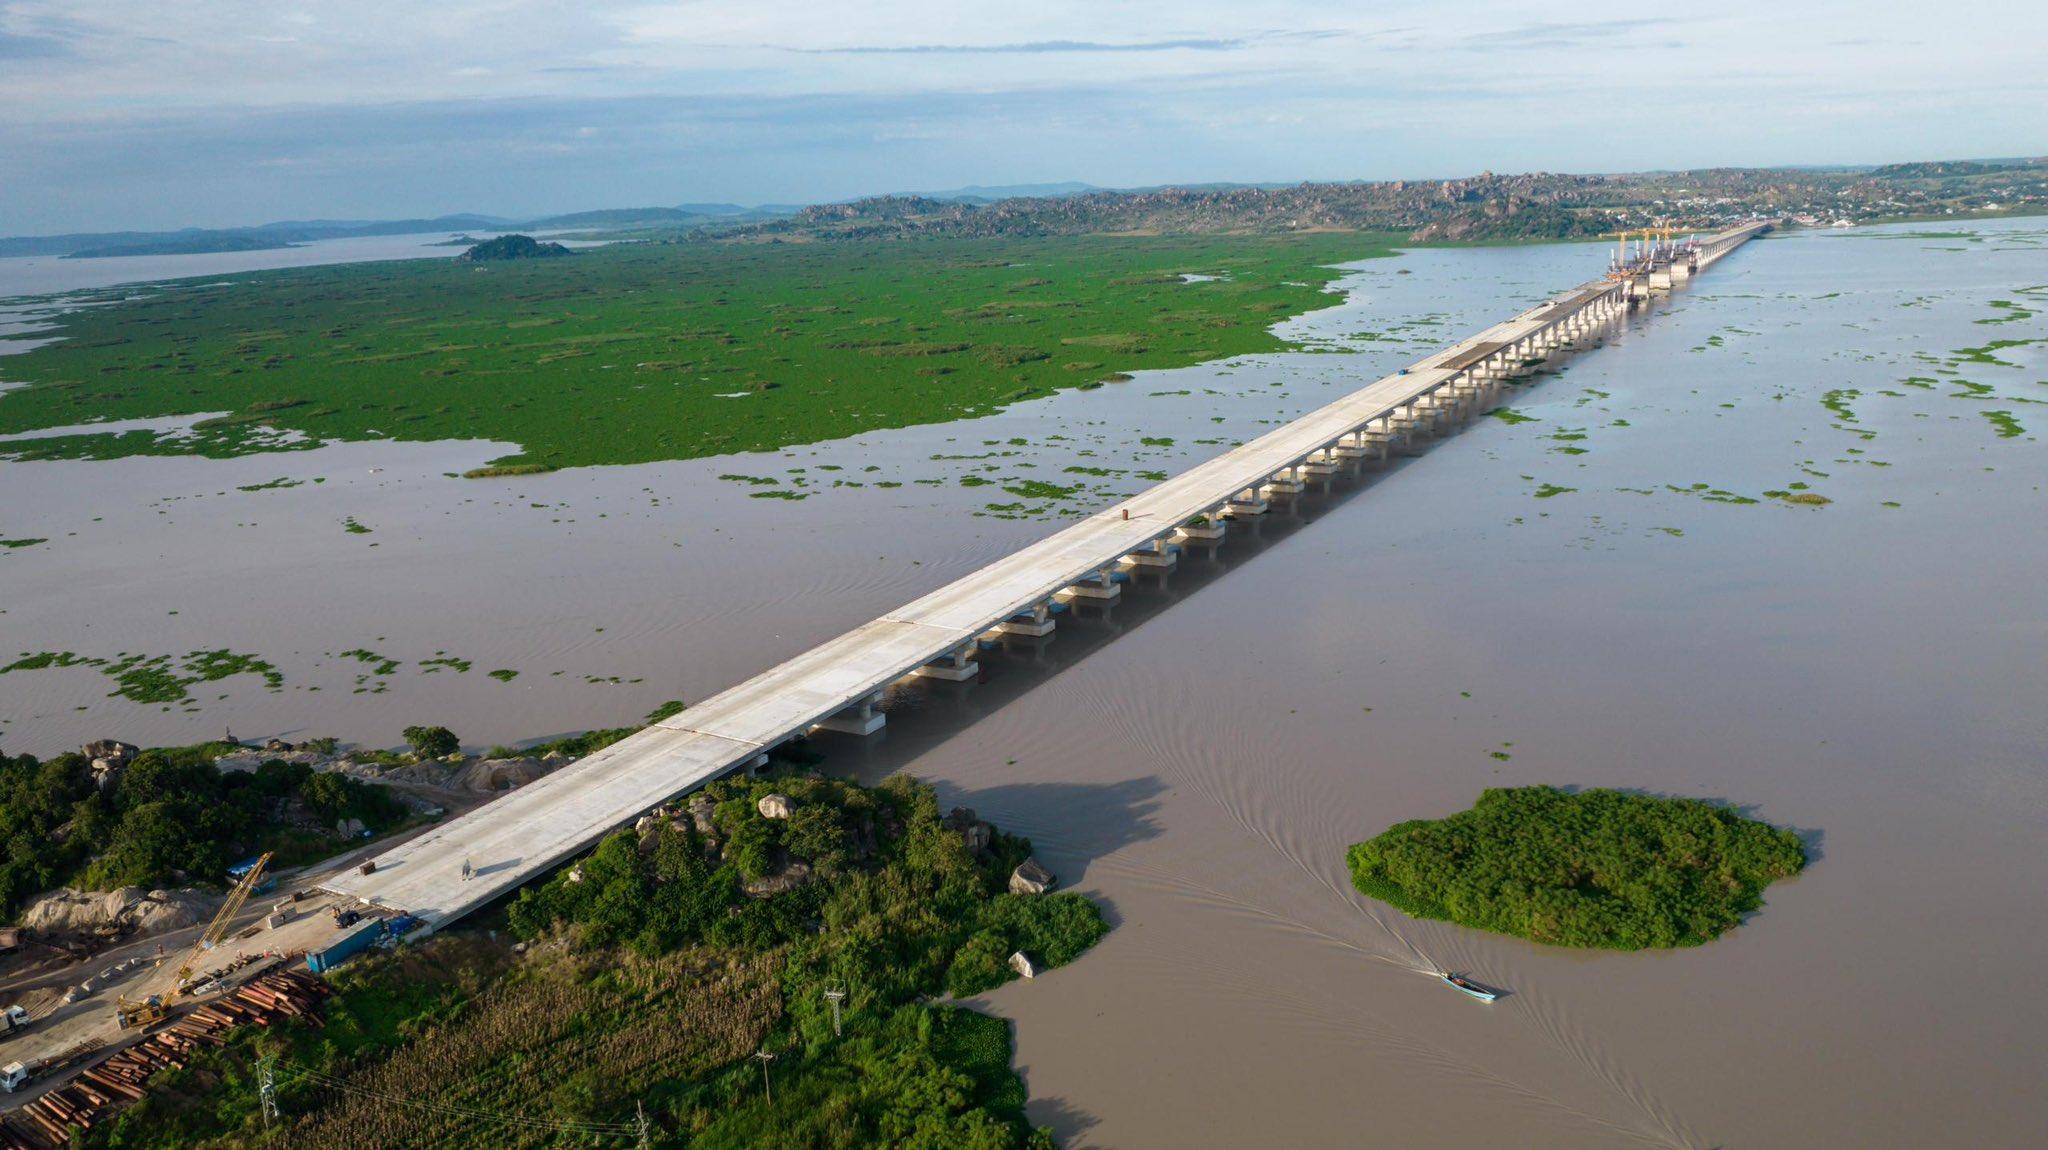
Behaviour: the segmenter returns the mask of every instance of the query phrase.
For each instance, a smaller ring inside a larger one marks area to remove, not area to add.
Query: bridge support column
[[[1220,510],[1215,510],[1195,521],[1182,525],[1176,529],[1176,536],[1184,542],[1206,545],[1212,556],[1227,533],[1228,521],[1221,517]]]
[[[1007,636],[1040,637],[1051,634],[1055,628],[1055,622],[1051,617],[1050,603],[1039,603],[1029,610],[1015,615],[996,626],[995,631]]]
[[[1143,547],[1124,556],[1120,562],[1142,569],[1171,570],[1178,562],[1177,547],[1163,539],[1156,539]]]
[[[974,679],[980,674],[978,664],[972,657],[975,645],[967,644],[944,656],[913,671],[915,676],[956,682]]]
[[[1101,601],[1118,599],[1122,585],[1114,578],[1114,568],[1106,567],[1059,592],[1065,598]]]
[[[881,729],[886,724],[886,716],[877,709],[881,701],[881,693],[877,692],[864,698],[860,702],[816,723],[814,728],[859,736],[868,736]]]
[[[1270,508],[1270,504],[1263,496],[1259,489],[1254,487],[1239,492],[1224,506],[1223,515],[1232,519],[1253,517],[1266,514]]]
[[[1301,466],[1297,464],[1284,469],[1272,476],[1262,488],[1262,493],[1269,497],[1275,496],[1289,498],[1300,494],[1305,486],[1301,478]]]

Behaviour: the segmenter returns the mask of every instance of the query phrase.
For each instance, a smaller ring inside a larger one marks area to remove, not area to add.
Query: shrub
[[[402,735],[414,751],[423,758],[437,758],[456,753],[460,748],[459,740],[448,728],[437,726],[411,726],[404,728]]]

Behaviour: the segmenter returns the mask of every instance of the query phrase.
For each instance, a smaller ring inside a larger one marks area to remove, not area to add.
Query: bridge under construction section
[[[418,916],[430,928],[447,924],[551,870],[656,807],[729,773],[766,763],[768,750],[818,729],[869,735],[887,721],[879,706],[891,685],[914,677],[967,680],[978,676],[975,656],[984,637],[1050,634],[1055,604],[1113,600],[1123,592],[1122,570],[1171,567],[1184,547],[1221,545],[1234,522],[1264,514],[1273,501],[1298,496],[1310,481],[1342,474],[1492,407],[1506,383],[1535,373],[1553,353],[1587,343],[1650,295],[1674,290],[1771,226],[1762,220],[1688,242],[1623,251],[1605,277],[1566,292],[1166,481],[432,830],[323,885],[331,894]]]

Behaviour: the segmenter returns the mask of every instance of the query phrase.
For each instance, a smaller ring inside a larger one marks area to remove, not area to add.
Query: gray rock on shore
[[[1012,895],[1040,895],[1053,890],[1057,885],[1057,878],[1034,858],[1028,858],[1015,869],[1009,879],[1008,890]]]

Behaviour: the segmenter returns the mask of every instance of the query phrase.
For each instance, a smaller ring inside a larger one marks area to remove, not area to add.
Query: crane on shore
[[[183,955],[168,990],[138,998],[123,997],[117,1000],[116,1018],[122,1028],[145,1028],[166,1019],[172,1002],[188,992],[188,985],[204,953],[213,949],[224,939],[234,919],[260,883],[273,853],[267,852],[257,858],[232,888],[206,929]]]

